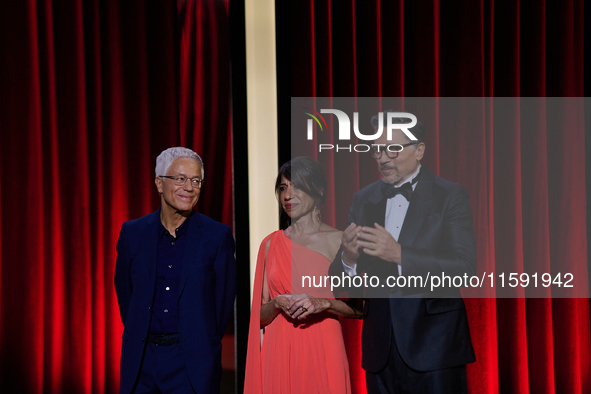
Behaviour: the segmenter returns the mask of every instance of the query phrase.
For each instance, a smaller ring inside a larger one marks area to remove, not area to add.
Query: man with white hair
[[[121,317],[124,326],[121,356],[121,378],[120,393],[218,393],[221,376],[221,340],[231,315],[236,291],[236,278],[234,252],[234,241],[230,228],[199,213],[193,209],[199,198],[204,176],[203,163],[199,155],[187,148],[175,147],[164,151],[157,157],[155,184],[161,198],[161,207],[155,212],[123,224],[117,245],[117,258],[115,274],[115,285]]]

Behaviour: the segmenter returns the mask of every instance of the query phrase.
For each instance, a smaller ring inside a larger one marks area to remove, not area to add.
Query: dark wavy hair
[[[281,184],[282,175],[293,184],[293,185],[313,198],[318,206],[325,201],[325,192],[327,184],[324,172],[320,164],[316,161],[308,157],[301,156],[292,159],[282,165],[277,176],[275,186],[275,192],[279,202],[280,216],[280,228],[285,229],[290,225],[291,219],[283,209],[279,200],[279,188]]]

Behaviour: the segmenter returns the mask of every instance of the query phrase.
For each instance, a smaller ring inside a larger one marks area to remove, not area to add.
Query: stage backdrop
[[[292,2],[293,97],[404,97],[583,96],[583,0],[556,2],[438,1],[371,0],[321,1]],[[523,266],[536,267],[545,272],[564,261],[586,267],[587,257],[584,135],[580,129],[540,129],[536,135],[526,135],[510,128],[471,136],[469,130],[454,130],[456,144],[440,136],[438,129],[428,131],[424,164],[435,173],[464,185],[470,193],[478,250],[478,264],[490,272],[496,261],[512,261],[516,270]],[[470,393],[591,393],[589,299],[466,299],[477,362],[467,367]],[[360,322],[344,321],[354,392],[365,393],[365,378],[360,366]],[[351,200],[329,194],[323,217],[330,223],[344,230]],[[351,193],[367,183],[367,175],[357,163],[338,163],[322,155],[320,164],[333,176],[336,168],[350,168]],[[461,143],[470,140],[469,150]]]
[[[153,212],[160,204],[154,184],[155,159],[159,152],[174,145],[192,148],[204,158],[205,180],[197,210],[232,226],[232,173],[229,92],[229,48],[226,4],[222,1],[124,1],[83,0],[43,1],[28,0],[0,2],[0,305],[0,392],[90,393],[119,392],[119,359],[122,329],[113,283],[117,238],[122,222]]]

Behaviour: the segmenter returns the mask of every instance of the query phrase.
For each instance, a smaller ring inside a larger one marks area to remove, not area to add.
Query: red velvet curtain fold
[[[0,391],[64,393],[118,392],[121,325],[113,285],[115,245],[122,222],[154,211],[160,203],[153,184],[155,159],[159,152],[171,146],[188,146],[202,155],[205,163],[205,184],[198,210],[218,220],[232,225],[232,178],[227,10],[223,1],[149,1],[120,2],[92,0],[1,2],[0,8],[0,213]]]
[[[293,96],[300,97],[447,97],[531,96],[583,97],[583,2],[579,0],[560,2],[500,2],[492,0],[449,2],[435,0],[307,1],[292,4]],[[478,250],[479,272],[491,271],[502,262],[508,262],[515,270],[532,267],[543,273],[567,267],[587,279],[586,209],[584,132],[582,127],[549,127],[553,109],[541,100],[535,114],[540,123],[536,131],[521,131],[519,113],[495,113],[493,106],[482,109],[483,133],[476,133],[467,127],[442,134],[439,129],[428,131],[425,164],[433,171],[466,187],[470,193]],[[469,390],[473,393],[583,393],[591,391],[589,299],[527,299],[466,299],[472,336],[478,361],[468,366]],[[359,322],[344,322],[355,392],[365,392],[364,372],[360,368]],[[357,187],[368,183],[368,174],[375,175],[375,170],[362,168],[356,163],[322,162],[330,177],[348,176]],[[324,215],[342,230],[350,199],[347,203],[326,204],[336,208]],[[560,108],[558,112],[573,116],[562,121],[584,122],[574,109]],[[498,127],[501,121],[508,127]]]

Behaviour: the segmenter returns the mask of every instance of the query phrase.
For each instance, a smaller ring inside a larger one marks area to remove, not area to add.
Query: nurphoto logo
[[[411,141],[417,141],[417,139],[409,130],[417,124],[417,119],[415,115],[407,112],[388,112],[386,118],[386,122],[384,122],[384,112],[378,112],[378,126],[374,134],[362,134],[359,130],[359,116],[358,112],[353,112],[353,133],[359,140],[368,141],[374,141],[382,136],[385,128],[388,141],[392,139],[392,131],[399,128]],[[351,141],[351,124],[349,116],[343,111],[336,109],[320,109],[320,113],[307,107],[302,107],[309,111],[304,113],[312,118],[307,120],[307,140],[313,140],[314,121],[317,123],[321,131],[328,130],[327,122],[321,114],[332,114],[336,116],[338,123],[338,141]],[[372,147],[376,146],[378,150],[386,144],[364,144],[348,145],[318,144],[318,151],[336,149],[337,152],[341,150],[360,152],[369,152]],[[394,123],[392,119],[402,119],[410,119],[409,123]],[[398,146],[402,148],[400,144],[392,144]]]

